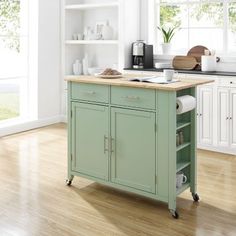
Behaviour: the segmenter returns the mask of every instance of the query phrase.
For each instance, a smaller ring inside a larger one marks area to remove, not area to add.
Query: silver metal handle
[[[107,144],[108,138],[105,134],[104,136],[104,155],[108,150],[109,152],[108,146],[107,148],[108,145]]]
[[[131,100],[139,100],[141,98],[138,96],[127,96],[129,95],[123,97],[123,98]]]
[[[113,141],[115,144],[115,139],[111,137],[110,138],[110,147],[111,153],[114,153],[113,146]]]
[[[83,92],[88,95],[93,95],[97,93],[93,91],[85,91],[87,92]]]

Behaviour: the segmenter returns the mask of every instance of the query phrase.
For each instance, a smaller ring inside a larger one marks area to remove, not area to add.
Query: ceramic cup
[[[72,40],[77,40],[78,39],[77,34],[73,34],[72,38],[74,39]]]
[[[187,182],[187,178],[184,174],[183,172],[178,172],[176,175],[176,188],[181,188],[183,184]]]
[[[172,70],[167,69],[163,70],[165,80],[168,81],[172,81],[174,77],[175,74],[178,74],[178,72],[173,70]]]
[[[78,35],[77,33],[77,39],[79,40],[83,40],[83,34],[79,33]]]

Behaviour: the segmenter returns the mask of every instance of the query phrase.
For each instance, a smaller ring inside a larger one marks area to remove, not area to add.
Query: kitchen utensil
[[[104,70],[102,68],[94,67],[90,67],[88,68],[88,72],[90,75],[94,75],[102,72]]]
[[[172,66],[170,62],[156,62],[155,64],[155,68],[159,69],[163,69],[166,68],[167,69],[172,68]]]
[[[187,55],[189,56],[193,56],[198,60],[196,61],[200,64],[196,66],[195,70],[201,70],[201,56],[204,55],[205,55],[205,51],[209,51],[210,53],[210,50],[204,46],[200,45],[196,46],[192,48],[189,50]]]
[[[83,69],[83,73],[84,75],[88,75],[89,74],[88,71],[89,62],[88,61],[88,56],[86,53],[85,56],[82,61]]]
[[[216,69],[217,59],[215,55],[214,56],[208,55],[210,56],[203,55],[201,61],[202,59],[201,66],[201,70],[207,72],[212,71],[216,71]]]
[[[178,72],[173,70],[167,69],[166,68],[163,72],[165,80],[168,81],[172,81],[172,80],[174,76],[174,74],[178,74]]]
[[[195,69],[198,64],[199,64],[196,58],[192,56],[175,56],[172,63],[174,69],[191,70]]]
[[[76,60],[74,64],[73,65],[73,74],[76,75],[81,75],[82,73],[82,64],[80,60]]]
[[[205,50],[211,51],[209,49],[204,46],[199,45],[197,46],[196,46],[192,48],[188,51],[187,56],[192,56],[196,58],[197,60],[197,62],[201,63],[201,56],[204,55],[205,55]]]
[[[182,187],[183,184],[187,182],[187,177],[185,176],[183,172],[178,172],[176,175],[176,187],[177,189]]]
[[[108,22],[107,20],[106,25],[105,24],[102,28],[102,36],[104,40],[112,40],[113,38],[113,29],[109,24],[109,20]]]

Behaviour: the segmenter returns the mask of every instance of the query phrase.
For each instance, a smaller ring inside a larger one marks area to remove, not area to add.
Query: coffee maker
[[[143,41],[142,40],[138,40],[132,44],[132,64],[134,69],[140,69],[153,68],[153,45],[148,45]]]

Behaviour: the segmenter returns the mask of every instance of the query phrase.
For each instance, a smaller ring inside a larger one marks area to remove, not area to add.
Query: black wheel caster
[[[179,215],[177,211],[175,210],[170,210],[170,212],[173,218],[178,219],[179,217]]]
[[[67,179],[66,181],[66,185],[69,186],[71,186],[72,182],[72,181]]]
[[[193,200],[196,202],[198,202],[200,199],[198,194],[196,193],[192,193]]]

